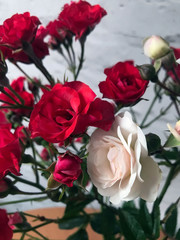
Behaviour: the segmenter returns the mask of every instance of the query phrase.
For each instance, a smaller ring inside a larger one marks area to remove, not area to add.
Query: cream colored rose
[[[155,60],[164,56],[171,51],[170,46],[169,48],[169,43],[165,41],[162,37],[154,35],[152,35],[152,36],[145,39],[143,43],[144,47],[144,54],[150,58]]]
[[[133,122],[129,112],[125,112],[117,116],[112,126],[111,130],[107,132],[100,129],[98,129],[92,134],[88,149],[87,170],[92,182],[97,188],[99,193],[103,196],[108,196],[113,204],[119,204],[121,200],[129,201],[138,197],[138,196],[150,202],[154,201],[156,199],[161,177],[161,172],[158,166],[151,157],[148,156],[146,140],[142,130]]]

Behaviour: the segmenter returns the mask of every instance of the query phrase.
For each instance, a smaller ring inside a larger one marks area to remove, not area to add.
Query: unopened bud
[[[137,66],[138,69],[141,76],[144,80],[149,80],[153,82],[156,82],[158,78],[157,77],[156,71],[153,65],[149,64],[143,64],[145,65],[141,65]]]
[[[165,41],[162,37],[154,35],[152,35],[152,36],[145,39],[144,40],[143,42],[144,52],[145,55],[154,60],[158,59],[164,56],[169,53],[171,49],[168,42]]]
[[[174,66],[175,64],[176,66],[176,59],[174,53],[173,49],[172,51],[171,49],[170,52],[163,57],[161,59],[162,66],[168,71],[172,69]]]

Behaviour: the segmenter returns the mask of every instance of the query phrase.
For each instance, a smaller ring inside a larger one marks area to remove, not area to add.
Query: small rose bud
[[[168,123],[167,125],[170,131],[175,138],[179,141],[180,141],[180,120],[176,122],[175,128],[174,128]]]
[[[137,66],[138,69],[142,78],[145,80],[149,80],[153,82],[156,82],[157,78],[158,80],[157,76],[154,66],[150,64],[143,64],[145,65],[141,65]]]
[[[12,225],[10,226],[23,223],[23,219],[20,213],[19,212],[15,212],[14,214],[9,215],[9,225]]]
[[[51,152],[51,155],[54,155],[53,151],[51,149],[49,150],[50,152],[49,154],[48,150],[45,148],[44,147],[40,154],[41,158],[45,161],[49,161],[51,156],[50,155]]]
[[[169,43],[165,41],[162,37],[154,35],[152,35],[152,36],[145,39],[144,40],[143,42],[144,52],[145,55],[154,60],[155,60],[164,56],[168,53],[169,53],[171,49],[170,48]]]
[[[79,157],[68,152],[66,152],[66,153],[58,157],[58,160],[55,166],[54,173],[53,171],[53,176],[54,180],[63,184],[65,184],[69,187],[72,187],[75,180],[77,180],[81,173],[81,165],[82,161]]]

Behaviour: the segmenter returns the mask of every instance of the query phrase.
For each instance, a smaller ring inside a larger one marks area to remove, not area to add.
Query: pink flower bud
[[[65,184],[69,187],[72,187],[75,180],[77,180],[81,173],[81,165],[82,161],[79,157],[68,152],[65,153],[65,154],[58,157],[58,160],[55,166],[54,172],[53,174],[54,180],[55,180],[63,184]]]

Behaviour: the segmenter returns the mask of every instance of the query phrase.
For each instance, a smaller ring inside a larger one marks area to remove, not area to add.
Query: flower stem
[[[13,204],[26,202],[31,201],[42,201],[48,199],[48,198],[46,195],[45,197],[41,197],[35,198],[25,199],[12,201],[1,203],[0,202],[0,206]]]
[[[176,163],[176,165],[173,165],[170,169],[169,173],[166,179],[166,181],[160,194],[157,200],[159,204],[160,204],[167,190],[170,185],[176,171],[180,166],[179,167]]]
[[[39,184],[35,183],[25,179],[21,178],[10,173],[8,174],[16,180],[25,184],[33,186],[41,190],[41,191],[45,191],[45,188]]]
[[[148,117],[156,101],[157,100],[161,90],[160,87],[153,99],[149,107],[149,108],[146,113],[140,125],[141,129],[142,128]]]
[[[12,88],[9,84],[8,88],[20,101],[22,104],[23,106],[24,104],[24,99]]]
[[[142,125],[141,128],[146,128],[150,126],[150,125],[161,117],[170,109],[173,104],[172,101],[163,112],[162,110],[158,116],[157,116],[151,121],[145,125]]]
[[[81,49],[81,55],[79,61],[79,65],[77,71],[74,76],[74,81],[76,81],[80,72],[80,71],[82,68],[84,60],[84,55],[85,45],[85,41],[80,41]]]
[[[36,229],[46,225],[54,222],[54,220],[48,220],[47,222],[37,225],[33,227],[27,228],[25,231],[24,229],[25,232],[34,231]],[[18,229],[13,231],[15,233],[22,232],[22,230],[21,229]]]
[[[24,42],[23,45],[23,49],[25,53],[29,56],[35,65],[44,75],[52,86],[54,86],[55,83],[53,78],[47,70],[43,65],[41,60],[38,58],[37,57],[34,52],[32,46],[32,45],[27,42]]]

